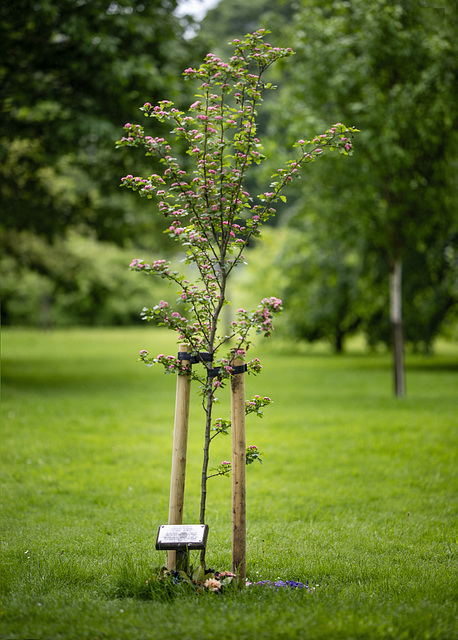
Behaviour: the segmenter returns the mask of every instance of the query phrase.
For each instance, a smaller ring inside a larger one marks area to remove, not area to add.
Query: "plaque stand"
[[[189,570],[189,551],[193,549],[205,549],[208,532],[208,525],[182,525],[184,497],[191,380],[190,372],[183,375],[177,375],[177,381],[172,463],[168,525],[160,525],[155,549],[163,549],[167,551],[167,570]],[[246,576],[246,448],[245,425],[245,376],[246,366],[240,358],[236,358],[233,363],[233,371],[231,379],[232,471],[232,570],[238,575],[238,580],[245,582]],[[189,345],[180,345],[180,359],[191,368],[193,358],[185,359],[189,351]]]
[[[167,567],[169,571],[174,570],[183,571],[188,574],[189,572],[189,551],[197,549],[205,549],[208,535],[208,525],[161,525],[158,531],[156,545],[156,550],[167,550],[169,558],[171,553],[176,553],[176,559],[175,566],[171,567]]]
[[[181,550],[185,551],[205,549],[209,529],[208,525],[161,525],[158,531],[156,543],[156,549],[161,550]]]

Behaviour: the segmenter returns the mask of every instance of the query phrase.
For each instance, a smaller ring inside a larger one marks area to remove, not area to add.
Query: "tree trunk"
[[[345,333],[338,328],[337,327],[334,342],[335,353],[340,355],[343,353],[343,349]]]
[[[390,319],[392,328],[393,350],[394,388],[395,395],[399,398],[405,397],[405,383],[404,350],[403,324],[402,315],[402,261],[398,259],[392,265],[390,275]]]
[[[212,406],[213,406],[212,387],[212,383],[211,378],[206,380],[208,385],[206,399],[206,416],[205,429],[204,450],[204,454],[201,477],[201,491],[200,514],[200,524],[205,524],[205,517],[206,505],[209,456],[209,450],[211,438]],[[206,548],[202,548],[200,555],[200,563],[205,567]]]

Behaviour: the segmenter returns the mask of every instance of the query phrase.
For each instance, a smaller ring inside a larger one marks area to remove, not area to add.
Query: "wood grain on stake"
[[[232,570],[236,573],[241,581],[246,579],[246,448],[245,425],[245,373],[238,373],[231,376],[231,421],[232,443]],[[239,357],[232,362],[234,367],[243,365],[243,361]]]
[[[191,374],[177,376],[176,398],[172,461],[170,496],[168,525],[177,525],[182,524],[184,499],[188,429],[191,385]],[[177,552],[175,550],[167,552],[167,569],[171,570],[176,568],[177,560]],[[188,352],[189,349],[187,345],[179,345],[180,352]],[[184,365],[191,365],[190,361],[182,360]]]

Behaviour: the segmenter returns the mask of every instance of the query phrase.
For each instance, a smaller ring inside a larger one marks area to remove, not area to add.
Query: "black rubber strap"
[[[231,368],[231,373],[232,375],[241,374],[247,372],[247,364],[243,364]],[[221,367],[216,367],[207,370],[207,377],[210,378],[216,377],[219,373],[221,369]]]
[[[187,352],[178,352],[178,360],[184,360],[188,361],[192,364],[196,364],[200,362],[212,362],[212,354],[200,351],[198,355],[192,355]]]
[[[189,354],[191,353],[179,351],[178,354],[178,359],[188,361],[192,364],[196,364],[200,362],[212,362],[213,359],[212,354],[205,352],[200,352],[196,355]],[[243,364],[231,368],[231,374],[235,375],[240,374],[247,372],[247,364]],[[207,377],[210,378],[216,377],[219,373],[222,367],[215,367],[213,368],[207,368]]]
[[[205,362],[212,362],[213,358],[212,354],[205,352],[199,352],[198,357],[198,361]]]
[[[188,361],[192,364],[194,364],[195,360],[195,356],[190,355],[188,352],[178,352],[178,360],[184,360]]]
[[[239,374],[247,372],[247,364],[244,364],[233,367],[232,368],[232,374]]]

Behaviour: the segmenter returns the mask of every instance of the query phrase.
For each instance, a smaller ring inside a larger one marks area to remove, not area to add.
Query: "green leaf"
[[[186,582],[191,582],[191,580],[188,575],[183,571],[181,570],[177,573],[179,573],[181,580],[185,581]]]
[[[193,571],[192,576],[192,580],[194,580],[198,582],[201,582],[205,580],[205,567],[202,563]]]

